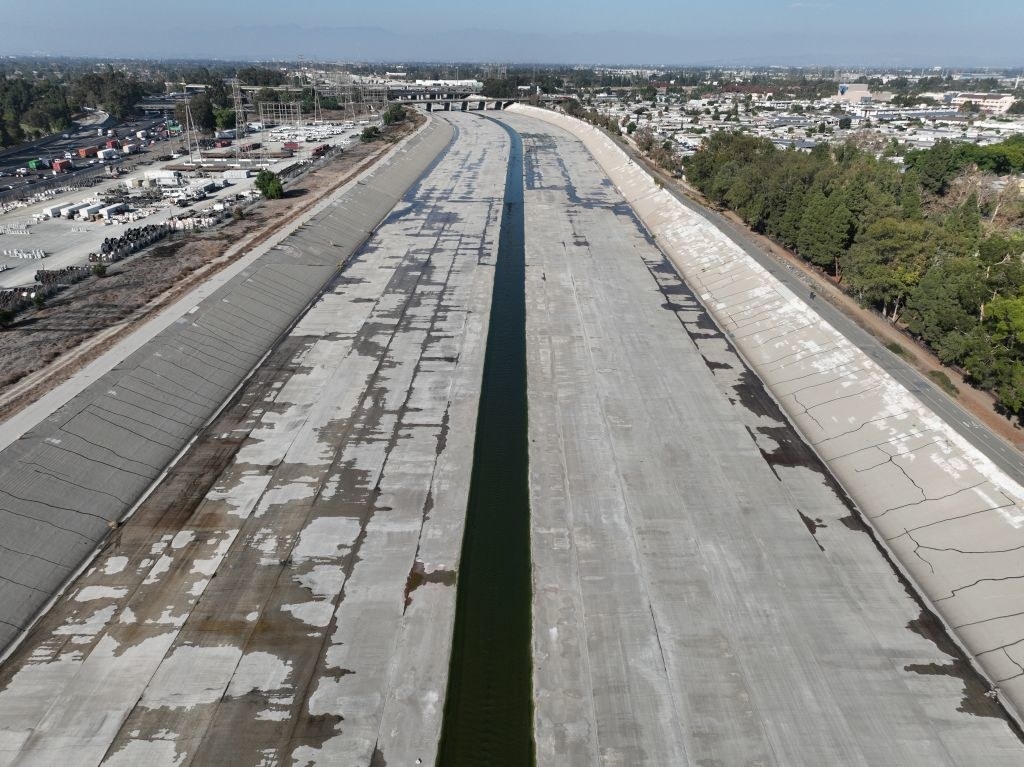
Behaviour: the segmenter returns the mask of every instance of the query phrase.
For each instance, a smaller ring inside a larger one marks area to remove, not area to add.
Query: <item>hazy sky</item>
[[[175,0],[171,2],[48,0],[44,3],[0,0],[0,54],[26,54],[271,59],[388,60],[638,64],[721,64],[728,63],[1024,66],[1024,0],[989,0],[980,4],[939,0],[864,0],[855,3],[825,0],[711,0],[700,4],[684,0],[627,0],[623,2],[568,0],[522,0],[502,3],[461,0],[295,0]]]

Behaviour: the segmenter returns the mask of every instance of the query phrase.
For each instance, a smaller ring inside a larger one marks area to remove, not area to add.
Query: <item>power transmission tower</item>
[[[195,125],[190,106],[190,98],[185,104],[185,111],[186,123],[185,127],[186,137],[186,143],[189,153],[189,165],[194,164],[192,152],[192,143],[190,137],[192,133],[195,133],[195,140],[196,152],[200,165],[203,161],[198,131]]]
[[[232,82],[232,88],[233,104],[235,115],[235,129],[236,157],[242,160],[242,148],[247,131],[247,122],[245,118],[245,109],[239,79],[236,75]]]

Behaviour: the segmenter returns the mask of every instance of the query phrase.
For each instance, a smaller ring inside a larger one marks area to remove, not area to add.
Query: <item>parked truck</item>
[[[71,159],[59,159],[53,161],[52,168],[54,175],[71,171],[73,167]]]

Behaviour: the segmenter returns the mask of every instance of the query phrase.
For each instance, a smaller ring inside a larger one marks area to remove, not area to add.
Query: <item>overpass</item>
[[[424,107],[426,111],[497,111],[502,110],[518,102],[514,99],[504,99],[480,97],[458,98],[448,98],[440,97],[394,102],[398,103],[407,104],[411,102]]]

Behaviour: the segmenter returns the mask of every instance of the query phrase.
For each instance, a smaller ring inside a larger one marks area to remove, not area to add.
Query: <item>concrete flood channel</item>
[[[511,140],[473,460],[472,474],[460,566],[452,655],[438,764],[443,767],[477,764],[521,766],[533,763],[531,664],[530,645],[531,624],[530,533],[528,474],[528,423],[526,377],[524,221],[522,140],[517,132],[503,125]]]
[[[452,115],[455,136],[437,161],[303,318],[217,423],[199,441],[194,465],[184,461],[19,650],[20,666],[0,669],[0,764],[365,764],[512,765],[673,764],[1021,764],[1019,736],[962,655],[876,547],[844,494],[707,311],[702,293],[685,281],[585,146],[561,129],[522,115]],[[311,225],[281,247],[298,255],[325,238],[325,230]]]

